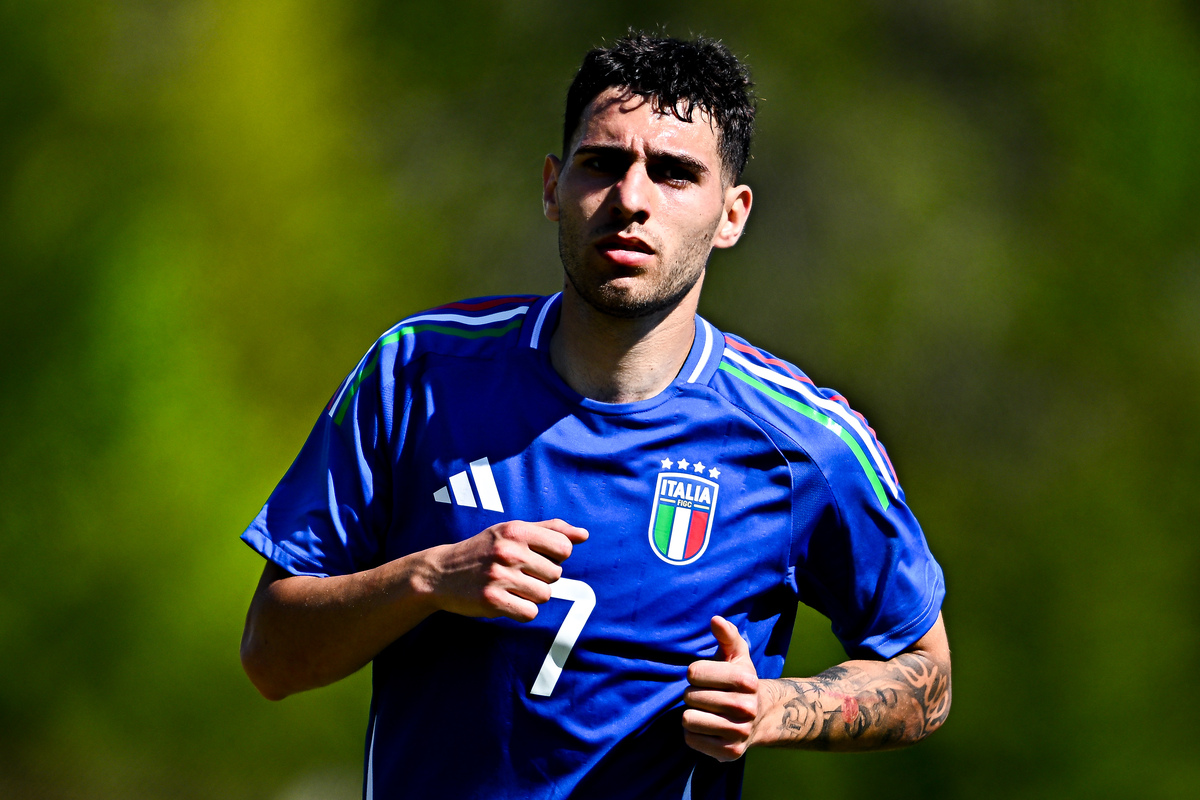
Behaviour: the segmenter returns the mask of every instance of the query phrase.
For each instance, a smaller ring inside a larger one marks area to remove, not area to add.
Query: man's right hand
[[[562,564],[571,554],[573,546],[585,542],[589,535],[585,529],[573,526],[560,519],[537,522],[510,521],[497,524],[462,542],[435,547],[425,551],[427,589],[435,606],[439,609],[471,617],[507,617],[524,623],[536,618],[539,606],[551,598],[550,585],[562,576]]]

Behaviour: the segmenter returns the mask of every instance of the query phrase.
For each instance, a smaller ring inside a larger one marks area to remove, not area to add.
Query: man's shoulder
[[[390,398],[404,386],[412,388],[421,382],[425,366],[441,357],[464,365],[515,351],[522,336],[522,326],[526,316],[542,297],[535,295],[507,295],[469,298],[427,309],[407,316],[379,336],[344,379],[330,400],[326,410],[336,424],[340,424],[350,408],[363,394]]]
[[[886,452],[866,418],[852,407],[844,396],[832,389],[819,387],[797,366],[733,334],[723,334],[723,350],[719,366],[710,383],[712,388],[753,419],[785,450],[792,450],[813,461],[826,473],[848,467],[869,483],[881,500],[898,494],[896,478]]]
[[[828,416],[831,411],[828,404],[846,401],[833,390],[820,388],[796,364],[785,360],[737,335],[722,332],[718,367],[709,385],[738,407],[787,433],[793,432],[799,420],[813,420],[814,411]],[[799,431],[805,430],[808,426],[800,426]]]
[[[377,341],[374,348],[384,358],[401,362],[410,362],[430,354],[483,358],[514,346],[519,338],[526,315],[540,297],[536,295],[506,295],[469,298],[420,311],[405,317],[385,332]]]

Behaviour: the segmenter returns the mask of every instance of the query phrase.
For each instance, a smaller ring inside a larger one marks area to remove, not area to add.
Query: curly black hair
[[[652,37],[644,33],[631,30],[610,47],[594,49],[588,52],[568,91],[563,136],[563,157],[567,156],[585,109],[600,94],[610,87],[622,87],[654,104],[656,111],[668,110],[681,120],[690,122],[696,107],[711,115],[717,125],[719,150],[727,177],[737,182],[748,160],[755,115],[755,99],[748,71],[720,41],[699,37],[692,41]]]

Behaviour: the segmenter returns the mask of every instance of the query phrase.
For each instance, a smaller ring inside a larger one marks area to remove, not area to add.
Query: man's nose
[[[651,200],[655,188],[644,166],[635,162],[626,171],[619,182],[614,186],[613,197],[613,206],[614,214],[635,222],[644,222],[650,216]]]

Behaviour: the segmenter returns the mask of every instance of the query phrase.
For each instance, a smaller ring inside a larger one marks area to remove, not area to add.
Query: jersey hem
[[[297,576],[330,577],[329,573],[311,569],[311,565],[296,557],[271,539],[262,530],[252,527],[241,534],[240,538],[244,542],[261,556],[292,574]]]
[[[945,595],[944,578],[939,565],[938,570],[938,580],[925,605],[919,614],[892,631],[867,638],[858,645],[874,652],[884,659],[889,659],[897,655],[917,641],[933,627],[941,610]]]

